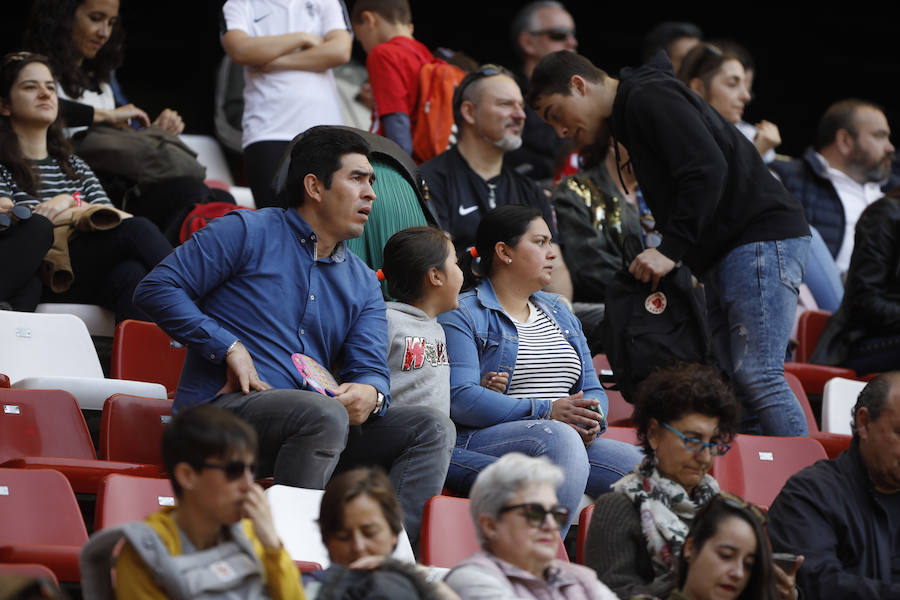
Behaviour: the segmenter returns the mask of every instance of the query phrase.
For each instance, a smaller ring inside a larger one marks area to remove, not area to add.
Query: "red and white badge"
[[[662,291],[658,291],[646,297],[645,304],[645,309],[652,314],[660,314],[665,311],[667,304],[667,300],[665,295]]]

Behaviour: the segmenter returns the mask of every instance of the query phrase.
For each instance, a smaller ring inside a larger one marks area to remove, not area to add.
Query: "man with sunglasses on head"
[[[527,91],[528,81],[535,66],[546,54],[561,50],[574,51],[577,47],[576,31],[573,17],[560,2],[553,0],[537,0],[522,7],[512,19],[510,29],[510,41],[520,61],[520,66],[514,75],[524,96]],[[525,106],[526,117],[522,135],[523,142],[520,148],[509,153],[506,159],[508,165],[536,181],[547,184],[548,189],[554,177],[558,160],[566,145],[563,139],[530,108]]]
[[[453,102],[454,117],[459,133],[459,143],[420,166],[420,170],[427,184],[440,226],[451,234],[459,255],[474,244],[476,231],[484,214],[498,206],[510,204],[530,205],[540,208],[555,238],[555,221],[549,199],[534,182],[505,165],[505,154],[521,146],[525,114],[522,94],[511,73],[500,65],[486,64],[466,76],[456,89]]]

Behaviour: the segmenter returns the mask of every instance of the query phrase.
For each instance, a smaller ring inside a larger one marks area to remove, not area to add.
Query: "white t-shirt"
[[[242,147],[260,141],[286,141],[315,125],[343,125],[336,85],[331,70],[322,73],[294,70],[265,73],[255,67],[245,67],[244,108],[242,124],[243,130]],[[343,0],[228,0],[222,8],[226,31],[241,30],[254,37],[278,35],[295,32],[304,32],[324,36],[332,30],[349,30],[349,20]]]
[[[848,270],[854,244],[856,223],[867,206],[884,196],[879,184],[875,182],[860,184],[841,171],[831,167],[823,156],[816,152],[816,156],[826,168],[826,175],[834,187],[842,203],[845,217],[845,229],[843,239],[835,260],[838,269],[843,273]]]
[[[82,94],[77,98],[72,98],[68,96],[61,85],[57,81],[57,92],[59,98],[70,100],[89,105],[96,109],[112,110],[116,108],[115,97],[111,85],[107,82],[103,82],[99,84],[99,92],[88,90],[84,90]],[[70,138],[75,134],[88,128],[87,126],[66,128],[65,135]]]

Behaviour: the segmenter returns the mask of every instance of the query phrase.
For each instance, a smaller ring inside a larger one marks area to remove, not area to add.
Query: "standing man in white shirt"
[[[848,99],[834,104],[827,109],[818,125],[815,146],[807,149],[802,158],[788,161],[775,160],[770,166],[781,178],[786,188],[802,202],[808,222],[820,232],[841,273],[847,272],[853,248],[855,226],[863,210],[900,182],[891,172],[895,149],[890,140],[890,129],[883,110],[876,105],[862,100]]]
[[[242,143],[247,176],[257,207],[277,205],[272,183],[283,152],[293,137],[315,125],[343,125],[337,90],[331,68],[344,64],[350,59],[352,40],[346,8],[342,0],[227,0],[223,7],[223,47],[233,62],[244,65],[245,82]]]

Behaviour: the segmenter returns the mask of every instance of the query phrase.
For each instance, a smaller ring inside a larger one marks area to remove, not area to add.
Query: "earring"
[[[511,258],[508,258],[507,261],[508,264],[512,262]]]

